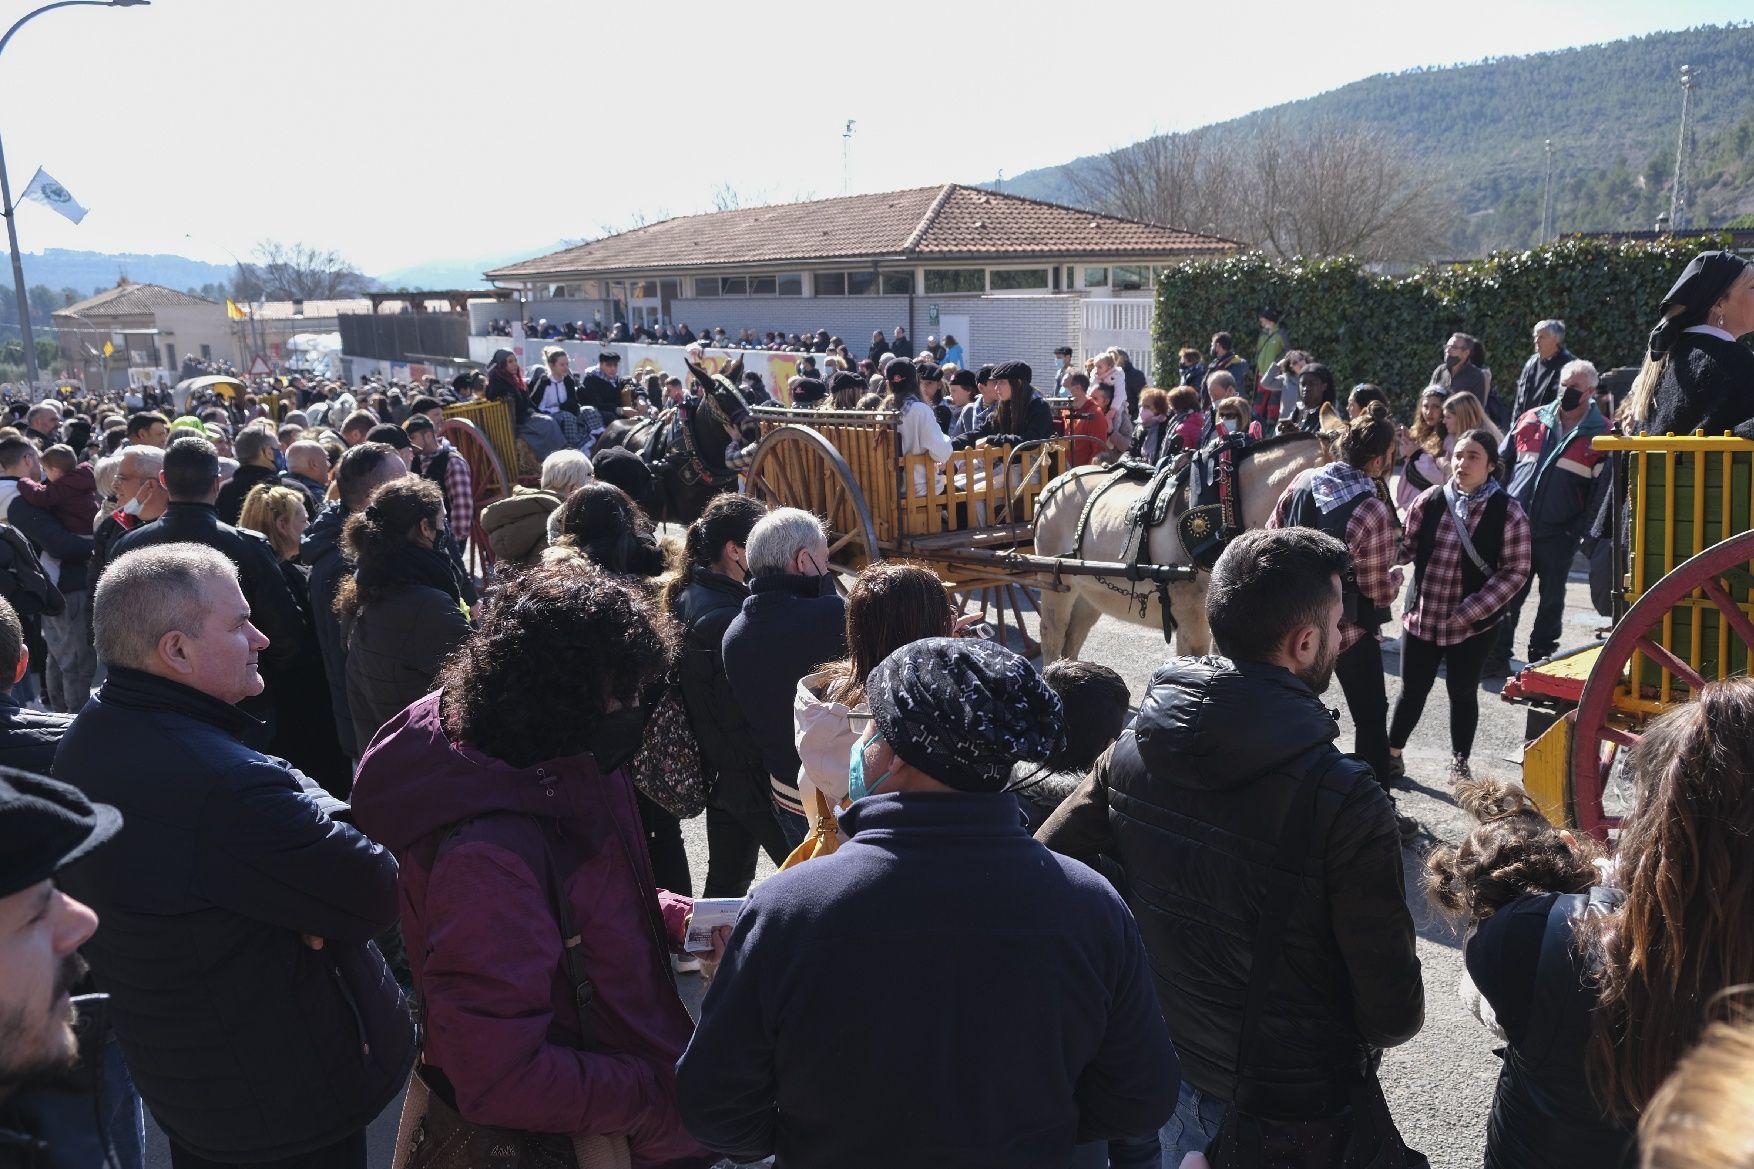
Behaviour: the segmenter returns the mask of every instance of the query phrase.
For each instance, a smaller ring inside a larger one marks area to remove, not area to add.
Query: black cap
[[[432,410],[442,408],[441,404],[435,397],[423,395],[414,399],[410,406],[411,413],[424,414]]]
[[[993,376],[995,368],[992,364],[985,364],[978,368],[976,375],[977,384],[985,384],[991,380]]]
[[[403,428],[392,423],[382,423],[373,427],[367,432],[366,441],[383,443],[397,449],[411,449],[411,443],[406,432]]]
[[[1055,348],[1053,352],[1055,356],[1069,356],[1073,355],[1074,351],[1070,346],[1063,345]]]
[[[512,350],[508,348],[498,348],[492,354],[489,363],[490,367],[499,365],[515,356]]]
[[[619,363],[621,359],[620,355],[612,351],[605,350],[598,353],[598,363]]]
[[[1028,385],[1032,382],[1033,372],[1027,363],[1020,361],[1008,361],[995,366],[990,377],[995,380],[1005,380],[1020,385]]]
[[[645,463],[634,452],[621,448],[611,447],[598,451],[592,458],[593,470],[596,478],[619,487],[636,503],[645,498],[652,485],[652,473]]]
[[[950,379],[950,385],[973,389],[978,387],[977,375],[972,371],[965,369],[959,369]]]
[[[1262,306],[1259,311],[1258,316],[1276,324],[1282,319],[1282,313],[1277,308],[1270,306]]]
[[[0,768],[0,897],[9,896],[42,882],[114,835],[123,826],[120,812],[110,805],[92,803],[74,787],[25,772]]]
[[[807,377],[794,377],[789,384],[791,399],[794,404],[812,405],[825,399],[829,393],[829,387],[819,379]],[[851,377],[862,386],[863,382],[854,375],[839,373],[836,377],[837,385],[842,378]]]
[[[916,379],[916,367],[912,360],[905,358],[897,358],[888,362],[884,368],[884,376],[887,381],[893,384],[910,383]]]
[[[933,362],[923,361],[916,364],[915,371],[917,377],[920,382],[936,382],[944,380],[941,367]]]

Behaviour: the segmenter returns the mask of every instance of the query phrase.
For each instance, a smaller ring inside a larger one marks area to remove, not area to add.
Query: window
[[[763,295],[770,296],[777,294],[777,285],[776,278],[770,274],[762,276],[753,276],[749,278],[749,294],[753,296],[759,296]]]
[[[702,277],[694,279],[694,294],[696,298],[711,297],[718,297],[720,288],[719,278],[711,277]]]
[[[803,296],[803,278],[801,274],[793,274],[782,274],[777,277],[777,295],[782,296]]]
[[[1109,270],[1105,267],[1088,267],[1083,270],[1083,285],[1088,288],[1099,287],[1106,287],[1109,282]]]
[[[990,289],[995,292],[1035,290],[1048,290],[1050,283],[1049,271],[1045,267],[1036,269],[1006,270],[997,269],[989,271]]]
[[[1116,266],[1114,270],[1114,287],[1118,290],[1140,290],[1149,286],[1149,269],[1144,266]]]
[[[846,277],[846,283],[847,295],[852,296],[875,295],[878,289],[878,281],[877,274],[873,272],[847,272]]]
[[[846,277],[845,273],[837,272],[815,274],[814,285],[815,294],[819,296],[843,296],[847,294]]]
[[[927,269],[924,274],[924,289],[927,294],[980,293],[986,291],[986,272],[981,269]]]
[[[907,295],[913,293],[913,272],[902,272],[900,273],[884,273],[881,278],[881,290],[884,295]]]
[[[659,284],[659,297],[666,302],[681,297],[680,282],[676,280],[661,280]]]
[[[724,296],[738,296],[747,295],[748,289],[748,283],[746,277],[723,277],[720,281],[720,294]]]

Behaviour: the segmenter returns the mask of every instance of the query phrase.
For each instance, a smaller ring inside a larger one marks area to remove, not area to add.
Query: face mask
[[[850,751],[849,766],[849,798],[856,802],[873,793],[875,789],[888,779],[892,772],[886,770],[867,784],[864,774],[864,755],[866,747],[879,740],[875,738],[855,744]]]
[[[1568,387],[1563,389],[1560,403],[1562,411],[1569,412],[1577,408],[1582,403],[1584,391],[1580,388]]]
[[[287,461],[283,450],[275,450],[275,463],[277,471],[283,473],[287,471]]]
[[[138,517],[142,514],[143,508],[143,501],[138,493],[136,496],[123,505],[122,509],[123,513],[131,517]]]
[[[626,707],[601,715],[590,741],[590,750],[600,771],[609,772],[619,768],[635,755],[643,744],[646,722],[646,713],[642,707]]]
[[[1224,433],[1232,433],[1239,429],[1239,424],[1237,420],[1228,417],[1219,419],[1219,429]]]

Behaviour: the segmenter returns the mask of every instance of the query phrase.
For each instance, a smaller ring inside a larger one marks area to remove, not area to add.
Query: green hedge
[[[1292,346],[1306,350],[1333,369],[1342,396],[1353,383],[1374,382],[1387,389],[1399,415],[1406,417],[1442,356],[1443,341],[1456,330],[1478,335],[1487,349],[1495,389],[1511,387],[1532,349],[1531,327],[1541,319],[1558,318],[1567,324],[1567,347],[1602,370],[1639,364],[1662,297],[1687,262],[1701,249],[1728,244],[1699,240],[1613,243],[1573,238],[1531,251],[1496,253],[1484,259],[1395,279],[1370,272],[1349,258],[1277,263],[1256,252],[1174,267],[1159,274],[1153,329],[1155,369],[1173,369],[1183,345],[1206,352],[1212,333],[1230,331],[1241,355],[1252,361],[1259,332],[1257,308],[1268,303],[1281,309]]]

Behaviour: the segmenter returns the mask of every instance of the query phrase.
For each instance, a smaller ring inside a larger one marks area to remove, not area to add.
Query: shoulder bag
[[[428,1080],[422,1063],[417,1063],[404,1099],[390,1169],[632,1169],[631,1151],[626,1135],[534,1133],[476,1124],[465,1119]],[[563,955],[573,987],[583,1049],[593,1048],[594,1034],[588,1008],[595,992],[576,951],[582,942],[545,836],[543,846],[548,895],[555,907],[563,941]],[[414,1008],[417,1026],[424,1022],[424,1000],[416,991]],[[440,845],[440,853],[463,825],[459,822]]]
[[[700,750],[683,698],[679,668],[671,669],[648,719],[640,749],[628,763],[628,774],[639,791],[679,819],[690,819],[704,810],[711,786],[703,770]]]

